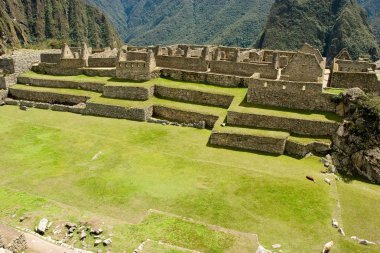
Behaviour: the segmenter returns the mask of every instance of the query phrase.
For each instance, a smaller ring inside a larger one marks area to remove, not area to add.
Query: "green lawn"
[[[361,183],[338,183],[338,192],[341,199],[343,223],[348,237],[344,240],[330,224],[336,201],[331,187],[323,182],[323,175],[318,172],[324,168],[317,157],[300,160],[285,156],[276,157],[258,154],[207,147],[210,131],[112,119],[90,117],[73,114],[33,109],[22,111],[15,106],[0,107],[0,133],[2,137],[0,148],[0,198],[2,202],[0,208],[1,220],[18,226],[17,217],[27,214],[31,217],[24,225],[32,228],[41,217],[47,217],[54,221],[64,221],[97,220],[102,221],[107,233],[113,233],[113,252],[130,252],[146,239],[159,240],[182,247],[207,252],[254,252],[254,243],[244,236],[216,231],[207,226],[186,221],[175,217],[156,214],[146,215],[147,210],[154,209],[191,218],[197,221],[257,235],[261,244],[267,247],[276,243],[283,245],[284,252],[319,252],[326,241],[335,240],[334,252],[378,252],[380,248],[360,246],[350,240],[348,236],[355,235],[374,240],[380,240],[378,234],[380,223],[378,214],[380,199],[380,187]],[[317,185],[305,179],[306,174],[317,178]],[[94,154],[101,154],[93,161]],[[177,252],[169,249],[162,252]],[[11,218],[15,212],[17,218]]]

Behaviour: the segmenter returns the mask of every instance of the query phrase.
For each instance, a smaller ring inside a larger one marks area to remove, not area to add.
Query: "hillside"
[[[325,0],[321,1],[305,0],[276,0],[271,10],[266,27],[258,43],[258,47],[282,49],[299,49],[305,41],[317,47],[326,55],[332,57],[336,55],[341,49],[347,47],[355,58],[362,56],[367,57],[370,55],[376,58],[379,51],[379,47],[368,23],[367,18],[363,10],[355,0]]]
[[[84,41],[94,47],[107,46],[112,45],[114,41],[119,41],[118,37],[112,25],[101,11],[87,4],[82,0],[47,0],[43,1],[21,0],[5,0],[0,2],[0,28],[1,34],[0,43],[10,46],[16,47],[25,46],[29,44],[41,43],[53,38],[55,43],[60,43],[57,41],[65,41],[69,42],[73,45],[79,45],[80,42]]]
[[[359,3],[363,6],[366,11],[368,15],[369,21],[372,27],[374,33],[377,39],[379,44],[380,44],[380,1],[376,0],[358,0]]]
[[[185,43],[202,44],[220,44],[229,45],[252,46],[255,42],[264,25],[271,6],[274,0],[220,0],[216,1],[212,0],[197,1],[177,0],[159,0],[155,1],[149,0],[116,0],[111,2],[107,0],[88,0],[88,2],[95,4],[105,11],[116,26],[118,30],[127,43],[142,45],[159,44]]]

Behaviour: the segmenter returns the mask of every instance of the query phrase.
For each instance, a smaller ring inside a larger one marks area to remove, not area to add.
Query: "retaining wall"
[[[278,130],[284,130],[296,134],[314,136],[330,136],[335,133],[338,127],[338,123],[334,122],[322,121],[316,121],[300,119],[289,118],[273,116],[244,113],[229,111],[227,115],[227,122],[229,125],[250,127],[271,129]]]
[[[59,63],[61,58],[61,53],[44,53],[42,54],[41,55],[41,62],[48,63]]]
[[[84,96],[73,95],[65,94],[60,94],[52,92],[47,92],[35,91],[29,90],[17,89],[10,87],[9,90],[9,96],[12,98],[20,100],[26,100],[39,102],[43,102],[53,104],[60,104],[75,105],[80,103],[84,103],[91,98]]]
[[[140,121],[145,121],[152,116],[153,112],[153,107],[141,108],[130,108],[122,106],[102,104],[98,103],[88,102],[84,111],[83,114],[88,115],[99,116],[113,118],[133,120]]]
[[[314,142],[307,144],[303,144],[296,142],[292,141],[288,139],[286,142],[285,151],[285,153],[290,155],[299,157],[303,157],[310,153],[321,155],[325,155],[327,152],[331,150],[331,145],[325,143],[319,142]]]
[[[212,129],[213,128],[215,123],[218,119],[219,117],[218,116],[200,113],[170,108],[163,106],[156,106],[155,104],[153,111],[153,117],[158,118],[160,118],[175,122],[184,123],[197,123],[203,121],[205,121],[206,125],[206,128]]]
[[[171,88],[163,86],[156,85],[154,89],[154,93],[157,97],[161,97],[163,98],[176,100],[190,102],[207,105],[219,106],[224,108],[228,108],[233,101],[234,97],[230,95],[216,94],[203,92],[194,90],[190,90],[177,88]]]
[[[22,77],[18,77],[18,83],[23,84],[29,84],[33,86],[47,87],[52,88],[69,88],[86,90],[91,91],[102,92],[103,90],[104,83],[88,82],[78,82],[72,81],[56,80],[40,79],[36,78],[24,77],[20,76]]]
[[[268,137],[255,136],[249,135],[228,133],[218,132],[212,132],[211,136],[209,141],[211,145],[215,145],[225,147],[235,148],[247,150],[263,152],[275,154],[283,154],[285,149],[285,143],[286,139],[280,139]]]
[[[103,96],[105,97],[112,98],[116,98],[132,100],[139,100],[144,101],[149,100],[149,99],[153,94],[153,92],[154,88],[152,87],[148,88],[142,87],[121,86],[123,85],[117,86],[112,86],[104,86],[103,91]]]

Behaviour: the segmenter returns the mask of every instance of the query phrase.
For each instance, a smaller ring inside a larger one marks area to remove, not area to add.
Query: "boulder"
[[[84,240],[87,236],[86,232],[83,230],[82,229],[80,236],[80,240]]]
[[[36,232],[40,234],[40,235],[44,235],[44,234],[46,231],[49,223],[48,219],[44,218],[42,219],[41,219],[36,229]]]
[[[336,219],[332,219],[332,226],[335,228],[339,228],[339,225],[337,220]]]
[[[97,246],[102,243],[102,240],[98,239],[94,241],[94,246]]]

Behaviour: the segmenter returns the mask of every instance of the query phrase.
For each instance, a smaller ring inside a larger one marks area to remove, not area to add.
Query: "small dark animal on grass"
[[[307,179],[315,183],[316,183],[315,179],[314,178],[310,176],[306,176]]]

